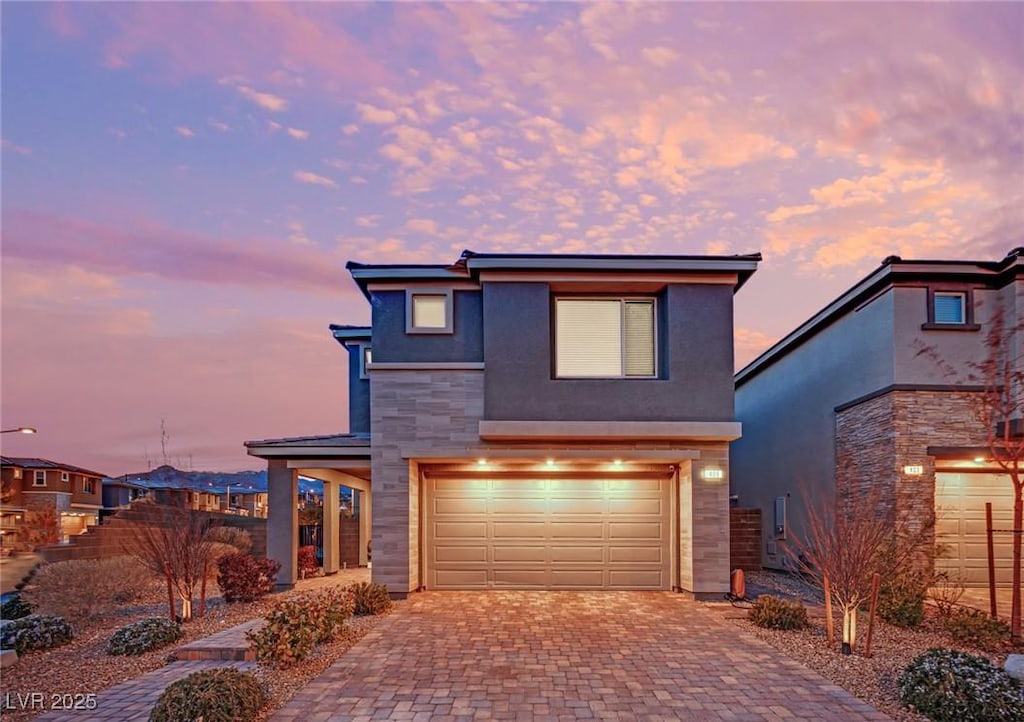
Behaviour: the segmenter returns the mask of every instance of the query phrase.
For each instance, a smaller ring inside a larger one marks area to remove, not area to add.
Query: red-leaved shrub
[[[298,571],[300,578],[307,578],[315,575],[319,569],[319,564],[317,560],[315,546],[311,545],[307,546],[298,547],[297,564]]]
[[[217,581],[226,602],[244,601],[252,601],[274,590],[275,576],[281,566],[279,562],[269,559],[257,559],[248,554],[232,553],[222,557],[217,561],[218,569]]]

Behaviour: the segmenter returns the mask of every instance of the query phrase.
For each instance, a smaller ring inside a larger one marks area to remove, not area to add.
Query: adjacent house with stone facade
[[[741,506],[762,509],[764,565],[785,568],[794,539],[802,533],[808,500],[826,505],[845,484],[904,519],[922,521],[934,510],[936,543],[946,551],[936,560],[936,568],[975,586],[987,583],[985,502],[993,502],[995,528],[1010,529],[1013,503],[1012,483],[988,458],[984,430],[970,414],[963,393],[978,393],[979,387],[953,387],[933,359],[918,352],[929,347],[956,369],[985,358],[985,330],[1001,304],[1007,328],[1017,327],[1024,313],[1024,249],[1017,249],[1001,260],[989,262],[903,260],[894,256],[735,375],[737,418],[743,423],[744,435],[731,449],[732,491]],[[996,581],[1008,586],[1012,575],[1011,534],[996,534]]]
[[[102,500],[102,474],[69,464],[37,458],[0,457],[0,481],[2,488],[0,499],[0,533],[5,547],[11,547],[21,531],[35,524],[53,525],[58,540],[65,541],[72,536],[85,532],[87,527],[98,523]]]
[[[250,454],[267,460],[269,491],[268,553],[283,563],[277,583],[285,587],[295,582],[297,475],[324,480],[325,571],[336,569],[337,531],[329,526],[337,515],[337,485],[353,488],[372,537],[372,577],[399,597],[421,589],[654,589],[720,597],[729,583],[729,446],[742,432],[733,412],[733,295],[756,270],[761,255],[683,256],[482,254],[467,251],[452,265],[347,265],[373,312],[370,327],[331,326],[349,356],[349,434],[246,442]]]

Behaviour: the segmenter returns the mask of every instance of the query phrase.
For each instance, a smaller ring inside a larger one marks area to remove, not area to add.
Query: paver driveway
[[[890,719],[702,606],[677,594],[636,592],[509,592],[431,592],[415,595],[367,635],[340,660],[302,690],[272,718],[278,722],[341,720],[481,719],[750,720],[886,720]]]

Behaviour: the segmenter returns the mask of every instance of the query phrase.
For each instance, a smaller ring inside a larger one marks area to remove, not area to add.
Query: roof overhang
[[[369,327],[330,324],[329,328],[333,336],[341,345],[347,349],[352,345],[358,345],[368,343],[371,339],[371,333],[372,329]]]

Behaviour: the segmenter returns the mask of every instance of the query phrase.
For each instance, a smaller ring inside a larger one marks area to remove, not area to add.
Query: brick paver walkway
[[[148,719],[153,706],[166,686],[196,671],[212,668],[232,666],[245,671],[255,668],[255,662],[189,661],[176,662],[100,692],[96,698],[96,706],[93,710],[53,711],[37,717],[35,722],[140,722]]]
[[[701,605],[669,593],[605,592],[516,592],[430,592],[416,595],[377,626],[340,660],[303,689],[272,718],[275,722],[319,722],[347,720],[468,720],[472,719],[541,720],[607,719],[612,720],[828,720],[832,722],[884,721],[889,718]]]

